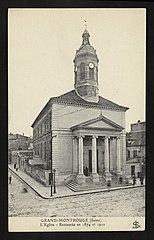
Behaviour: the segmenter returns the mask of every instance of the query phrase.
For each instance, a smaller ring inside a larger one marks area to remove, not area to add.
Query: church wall
[[[72,171],[72,154],[73,156],[72,149],[72,133],[71,135],[67,133],[61,132],[59,132],[58,151],[59,150],[58,154],[59,162],[59,173],[71,173]]]
[[[62,105],[58,104],[54,104],[54,107],[58,114],[58,121],[59,129],[69,129],[69,128],[91,119],[96,118],[100,115],[101,111],[103,115],[104,116],[109,119],[123,127],[125,127],[125,112],[117,111],[113,110],[109,110],[101,109],[76,106]]]

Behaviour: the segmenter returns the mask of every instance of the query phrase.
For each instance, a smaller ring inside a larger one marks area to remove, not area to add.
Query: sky
[[[9,9],[8,20],[8,57],[9,107],[9,132],[13,133],[24,134],[28,136],[32,136],[32,130],[31,125],[39,113],[51,97],[58,96],[71,90],[74,88],[74,74],[73,59],[82,42],[82,34],[85,28],[85,19],[87,23],[87,29],[90,34],[90,43],[96,50],[99,60],[99,95],[123,106],[130,107],[126,114],[126,131],[130,131],[130,124],[140,121],[145,121],[145,78],[146,74],[145,70],[146,66],[146,13],[145,9],[130,8],[128,9],[108,8],[90,9],[33,9],[19,8],[17,9]]]

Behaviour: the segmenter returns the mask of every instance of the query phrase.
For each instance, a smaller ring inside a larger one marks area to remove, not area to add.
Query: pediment
[[[120,131],[124,128],[111,120],[101,115],[102,116],[96,117],[98,118],[92,119],[87,121],[72,127],[71,129],[73,130],[80,129],[97,129],[100,130],[98,129],[106,130],[104,129],[109,130],[118,130]]]
[[[108,128],[114,129],[115,127],[110,125],[110,124],[107,123],[102,120],[101,120],[97,121],[97,122],[86,125],[84,126],[87,128],[105,128],[110,129]]]

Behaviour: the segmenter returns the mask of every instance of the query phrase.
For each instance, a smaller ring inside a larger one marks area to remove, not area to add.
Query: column
[[[105,173],[109,173],[109,140],[107,136],[105,136],[105,163],[104,161],[105,165]]]
[[[79,159],[78,157],[79,161],[79,166],[77,178],[79,183],[84,183],[85,181],[85,177],[83,173],[83,136],[79,136],[78,139],[79,153]]]
[[[120,175],[121,175],[121,157],[120,144],[120,137],[117,137],[117,174]]]
[[[97,173],[97,145],[96,141],[97,137],[95,136],[93,136],[92,139],[92,170],[93,182],[99,182],[99,175]]]
[[[104,161],[105,165],[105,176],[106,180],[110,180],[109,179],[111,180],[111,175],[109,169],[109,137],[105,136],[105,163]]]
[[[93,136],[92,139],[92,173],[96,174],[97,172],[97,155],[96,150],[97,152],[96,140],[96,136]]]
[[[83,174],[83,136],[80,136],[79,139],[79,174]]]
[[[73,173],[77,173],[77,137],[73,137],[73,147],[72,152],[73,164],[72,162],[73,170],[72,168],[73,172]]]
[[[114,139],[112,138],[110,138],[110,172],[113,172],[113,167],[114,155],[114,151],[113,149],[114,145],[113,147],[114,142],[113,144]]]
[[[113,172],[116,173],[116,164],[117,166],[116,159],[116,147],[117,149],[116,142],[116,138],[113,138]]]

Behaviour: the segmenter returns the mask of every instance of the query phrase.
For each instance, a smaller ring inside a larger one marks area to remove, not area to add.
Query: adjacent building
[[[114,175],[126,177],[126,142],[125,119],[125,113],[128,109],[128,107],[122,106],[111,101],[99,95],[99,81],[98,77],[99,65],[99,60],[95,49],[91,45],[89,40],[90,36],[89,32],[85,29],[82,36],[82,43],[80,47],[76,52],[74,60],[74,89],[59,96],[50,98],[47,103],[38,115],[32,125],[33,131],[33,144],[35,157],[39,159],[40,167],[46,169],[44,177],[47,186],[50,182],[50,169],[56,169],[56,184],[62,184],[66,179],[77,178],[78,183],[84,183],[88,177],[94,182],[98,182],[102,175],[106,180]],[[49,177],[46,177],[48,172],[49,173]],[[39,164],[37,164],[38,169]]]
[[[144,173],[145,175],[145,159],[146,141],[146,123],[139,120],[137,123],[135,123],[131,124],[131,130],[128,134],[127,132],[127,160],[126,164],[127,168],[127,174],[130,178],[131,177],[135,174],[138,178],[140,175],[140,173]]]
[[[32,138],[24,135],[24,132],[23,135],[19,134],[14,134],[10,133],[9,135],[8,133],[8,149],[13,150],[25,150],[32,149],[33,147],[32,142],[33,142]]]
[[[8,163],[13,163],[17,162],[17,160],[18,156],[22,154],[23,155],[27,155],[27,154],[31,156],[33,155],[33,141],[32,137],[25,136],[23,133],[23,135],[19,134],[14,134],[10,133],[9,135],[8,133]]]

